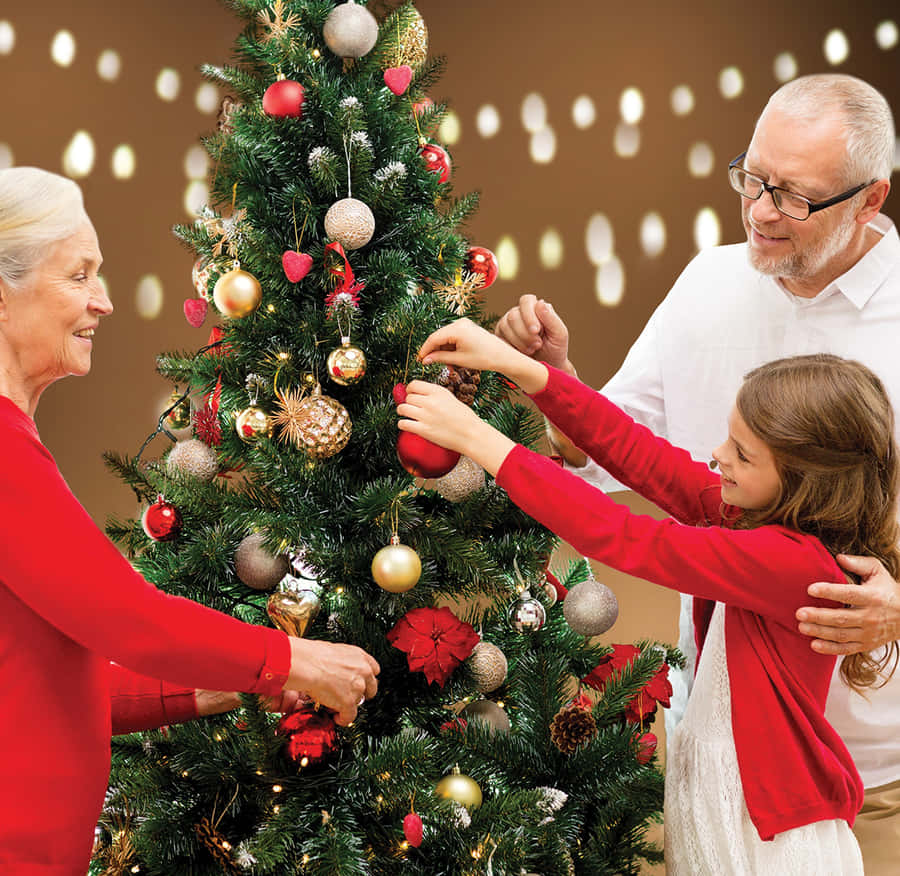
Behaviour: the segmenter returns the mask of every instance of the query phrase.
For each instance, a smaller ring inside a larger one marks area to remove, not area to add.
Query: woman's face
[[[96,233],[90,221],[86,219],[73,235],[57,242],[19,288],[6,292],[4,316],[0,330],[11,347],[19,374],[30,384],[44,384],[71,374],[84,375],[90,371],[93,335],[101,317],[112,312],[113,307],[98,277],[98,273],[102,260]]]

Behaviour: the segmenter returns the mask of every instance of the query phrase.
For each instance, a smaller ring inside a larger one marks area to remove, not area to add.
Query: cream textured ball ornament
[[[343,58],[360,58],[367,54],[376,44],[379,32],[377,20],[366,8],[348,0],[348,2],[336,6],[327,17],[323,29],[323,36],[328,47],[333,53]]]
[[[367,244],[372,238],[375,228],[375,221],[373,213],[365,203],[355,198],[345,198],[336,202],[330,207],[325,216],[324,225],[327,236],[341,244],[345,250],[355,250]]]
[[[482,721],[490,730],[505,733],[510,731],[510,721],[507,712],[494,702],[486,699],[480,699],[468,704],[459,715],[469,721]]]
[[[182,441],[178,441],[169,453],[166,462],[167,473],[171,476],[179,474],[188,475],[206,482],[212,481],[219,472],[219,459],[213,448],[198,439],[190,439]]]
[[[590,637],[602,634],[610,629],[618,618],[618,605],[616,597],[611,589],[591,578],[571,588],[563,601],[563,614],[571,629],[578,634]]]
[[[441,496],[451,502],[461,502],[473,493],[481,489],[485,483],[485,473],[482,467],[468,457],[462,456],[454,468],[445,475],[435,480],[434,487]]]
[[[489,642],[482,641],[477,644],[466,661],[471,671],[478,689],[482,693],[489,693],[500,687],[506,679],[508,671],[508,661],[501,649]]]
[[[242,582],[253,589],[262,591],[271,590],[282,580],[289,570],[288,558],[284,555],[271,553],[264,547],[265,533],[258,532],[247,536],[240,542],[234,556],[236,574]]]

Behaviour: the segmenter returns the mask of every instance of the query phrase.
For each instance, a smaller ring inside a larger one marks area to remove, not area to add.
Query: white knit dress
[[[716,603],[684,717],[670,740],[666,770],[664,815],[667,876],[863,876],[863,863],[857,842],[847,823],[841,819],[817,822],[777,834],[771,842],[762,841],[750,819],[741,784],[731,722],[730,687],[725,649],[724,604]],[[772,740],[772,758],[778,758],[778,740]]]

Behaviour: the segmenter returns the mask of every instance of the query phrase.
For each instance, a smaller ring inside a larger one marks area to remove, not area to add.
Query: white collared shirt
[[[826,352],[861,361],[883,380],[900,422],[900,237],[889,218],[881,214],[869,225],[883,236],[859,261],[811,300],[794,296],[775,278],[759,274],[749,263],[746,243],[703,250],[687,265],[632,347],[621,367],[601,391],[629,414],[703,462],[727,435],[727,417],[745,373],[762,363],[787,356]],[[867,788],[900,780],[900,670],[884,688],[867,691],[868,701],[843,686],[835,672],[825,714],[847,743]],[[683,677],[674,679],[673,707],[666,714],[667,732],[671,732],[683,713],[695,658],[690,598],[682,594],[679,645],[689,661]],[[622,488],[591,461],[577,472],[606,491]]]

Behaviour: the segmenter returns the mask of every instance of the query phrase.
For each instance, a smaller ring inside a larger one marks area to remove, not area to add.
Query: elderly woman
[[[42,445],[33,418],[41,394],[53,382],[68,375],[88,374],[95,331],[112,306],[98,278],[101,259],[96,233],[84,209],[80,188],[68,179],[33,168],[0,170],[0,455],[6,461],[0,472],[0,520],[4,521],[0,557],[0,686],[4,717],[0,725],[0,872],[14,876],[68,876],[85,872],[108,777],[111,734],[154,727],[232,708],[238,697],[214,691],[242,691],[274,698],[276,706],[289,707],[299,691],[336,710],[338,723],[351,723],[363,698],[376,694],[378,664],[358,647],[290,637],[277,630],[246,624],[190,601],[166,595],[142,579],[94,523],[66,485],[47,449]],[[67,557],[65,574],[60,574],[58,557]],[[54,549],[46,550],[48,532]]]

